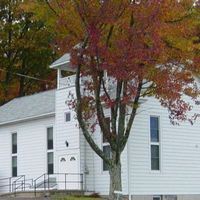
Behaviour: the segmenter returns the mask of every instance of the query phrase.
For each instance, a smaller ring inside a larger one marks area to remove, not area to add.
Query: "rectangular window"
[[[65,114],[65,121],[67,122],[71,121],[71,114],[72,113],[68,112],[66,113]]]
[[[177,198],[178,200],[177,195],[165,195],[165,199],[168,200],[177,200]]]
[[[12,177],[16,177],[17,175],[17,156],[12,156]]]
[[[12,154],[16,154],[17,152],[17,133],[13,133],[12,136]]]
[[[159,170],[160,169],[159,162],[159,145],[151,145],[151,169],[154,170]]]
[[[161,200],[162,199],[161,196],[155,196],[154,195],[153,200]]]
[[[52,150],[53,148],[53,127],[49,127],[48,129],[47,127],[47,150]]]
[[[150,140],[151,146],[150,144],[151,152],[151,170],[160,170],[160,132],[159,121],[159,117],[150,116]]]
[[[12,133],[11,137],[12,141],[12,147],[11,145],[12,150],[11,148],[12,155],[11,160],[12,158],[12,177],[16,177],[17,175],[17,133]]]
[[[53,134],[53,127],[48,127],[47,130],[47,173],[49,174],[53,174],[54,172],[54,155],[53,151],[54,147]]]
[[[53,174],[54,172],[54,153],[53,152],[49,152],[48,154],[47,152],[47,162],[48,170],[48,174]]]
[[[108,157],[111,157],[111,150],[110,145],[107,140],[105,136],[103,134],[102,141],[103,139],[102,143],[103,149],[104,154]],[[104,160],[103,162],[103,171],[108,171],[109,169],[107,164]],[[110,117],[106,117],[108,118],[105,118],[107,125],[110,131]]]
[[[151,142],[159,142],[159,118],[157,117],[150,117],[150,128],[151,138]]]

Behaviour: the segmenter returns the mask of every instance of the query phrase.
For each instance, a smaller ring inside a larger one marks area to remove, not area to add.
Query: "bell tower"
[[[75,98],[75,74],[70,76],[68,72],[75,73],[75,68],[72,68],[70,64],[70,54],[65,54],[51,65],[50,68],[57,70],[57,85],[55,105],[55,112],[56,110],[55,119],[54,137],[55,139],[55,159],[54,157],[55,165],[55,173],[73,174],[75,175],[68,175],[67,179],[75,180],[75,182],[67,186],[68,188],[73,189],[80,189],[82,186],[81,181],[82,177],[81,162],[81,141],[80,136],[81,138],[80,132],[76,118],[75,112],[69,108],[67,102],[71,97],[71,93]],[[60,189],[64,189],[64,184],[59,184]]]

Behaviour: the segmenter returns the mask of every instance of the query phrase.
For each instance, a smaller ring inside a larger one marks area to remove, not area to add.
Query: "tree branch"
[[[104,114],[103,107],[101,103],[100,95],[101,91],[101,85],[103,76],[103,72],[99,74],[101,75],[100,76],[96,78],[95,82],[98,84],[95,88],[95,100],[97,112],[97,115],[100,127],[103,133],[103,134],[110,144],[111,148],[114,149],[116,148],[113,141],[111,140],[113,140],[110,129],[109,128],[106,122],[105,116]]]
[[[116,162],[120,161],[118,159],[121,152],[120,147],[120,143],[123,138],[124,133],[125,129],[125,125],[126,109],[126,104],[121,100],[119,104],[119,111],[118,128],[117,142],[117,146],[116,155],[117,153],[116,159],[117,157]],[[123,98],[126,97],[127,93],[127,81],[123,81]]]
[[[80,126],[83,132],[83,134],[85,138],[93,150],[108,164],[111,164],[109,158],[105,156],[105,154],[103,152],[94,141],[91,135],[88,131],[87,127],[83,119],[82,112],[83,112],[82,105],[82,99],[80,89],[80,63],[78,67],[77,66],[76,79],[76,87],[77,105],[77,118]]]
[[[140,96],[140,95],[142,88],[142,81],[140,81],[138,86],[137,93],[135,99],[133,103],[133,106],[130,118],[129,119],[125,132],[121,142],[121,149],[120,149],[122,152],[125,146],[127,141],[130,134],[130,132],[133,122],[135,118],[137,109]]]
[[[51,5],[48,0],[45,0],[46,3],[52,12],[58,17],[60,16],[58,14],[53,7]]]

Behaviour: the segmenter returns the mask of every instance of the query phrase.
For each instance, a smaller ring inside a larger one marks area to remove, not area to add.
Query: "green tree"
[[[54,37],[54,34],[50,31],[42,20],[38,20],[34,18],[34,15],[31,11],[29,12],[24,9],[22,0],[1,0],[0,3],[0,71],[0,80],[1,78],[0,87],[0,102],[2,103],[7,101],[15,96],[22,96],[36,91],[45,89],[47,84],[51,87],[54,87],[54,84],[49,81],[39,81],[35,79],[27,78],[31,76],[41,79],[50,80],[54,78],[54,74],[50,71],[48,67],[50,63],[54,60],[55,54],[53,49],[51,45]]]

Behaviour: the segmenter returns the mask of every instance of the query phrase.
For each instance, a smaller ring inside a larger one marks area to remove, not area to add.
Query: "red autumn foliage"
[[[126,145],[135,117],[143,99],[150,97],[156,98],[162,106],[168,109],[171,122],[175,123],[179,121],[186,120],[191,122],[199,116],[199,110],[196,111],[193,117],[187,115],[187,111],[191,111],[193,103],[199,104],[199,86],[197,81],[200,71],[200,23],[199,19],[200,13],[199,3],[192,0],[176,1],[178,0],[108,0],[80,0],[78,1],[52,0],[51,4],[58,16],[57,24],[58,38],[58,44],[63,52],[70,51],[72,66],[76,67],[76,99],[73,97],[69,103],[76,110],[78,122],[87,141],[91,147],[108,165],[111,178],[110,191],[111,199],[115,199],[114,190],[122,191],[121,180],[121,172],[120,157]],[[106,155],[91,136],[91,130],[93,133],[97,124],[99,125],[103,136],[110,145],[112,156]],[[109,110],[110,116],[109,121],[106,119],[105,109]]]
[[[162,106],[167,107],[170,113],[170,117],[171,121],[188,119],[186,114],[191,108],[190,104],[182,98],[183,94],[190,96],[194,101],[200,93],[194,78],[200,72],[199,57],[199,23],[197,23],[199,11],[198,7],[194,7],[191,0],[180,2],[173,0],[162,1],[148,0],[137,3],[126,1],[107,1],[100,3],[96,3],[99,1],[90,1],[87,3],[84,1],[80,1],[74,7],[76,14],[78,15],[83,27],[81,33],[82,38],[77,38],[76,44],[83,44],[84,37],[88,37],[86,48],[74,48],[70,45],[60,46],[64,49],[71,49],[72,63],[75,66],[81,63],[81,71],[83,76],[88,76],[92,79],[86,82],[84,90],[88,90],[83,102],[90,106],[89,110],[95,112],[95,107],[94,92],[98,86],[97,81],[105,70],[112,81],[113,88],[117,88],[117,83],[122,82],[127,84],[124,93],[120,98],[120,103],[127,104],[134,101],[137,95],[139,85],[142,84],[142,88],[141,96],[154,96],[160,101]],[[113,107],[119,103],[116,99],[116,96],[110,96],[105,90],[101,94],[102,103],[105,103],[107,107]],[[62,28],[63,22],[71,24],[66,18],[66,7],[63,7],[63,12],[60,17],[58,25]],[[87,113],[84,115],[90,117],[93,115]],[[102,87],[105,80],[102,78]],[[61,42],[66,38],[58,40]],[[88,107],[84,112],[88,112]]]

